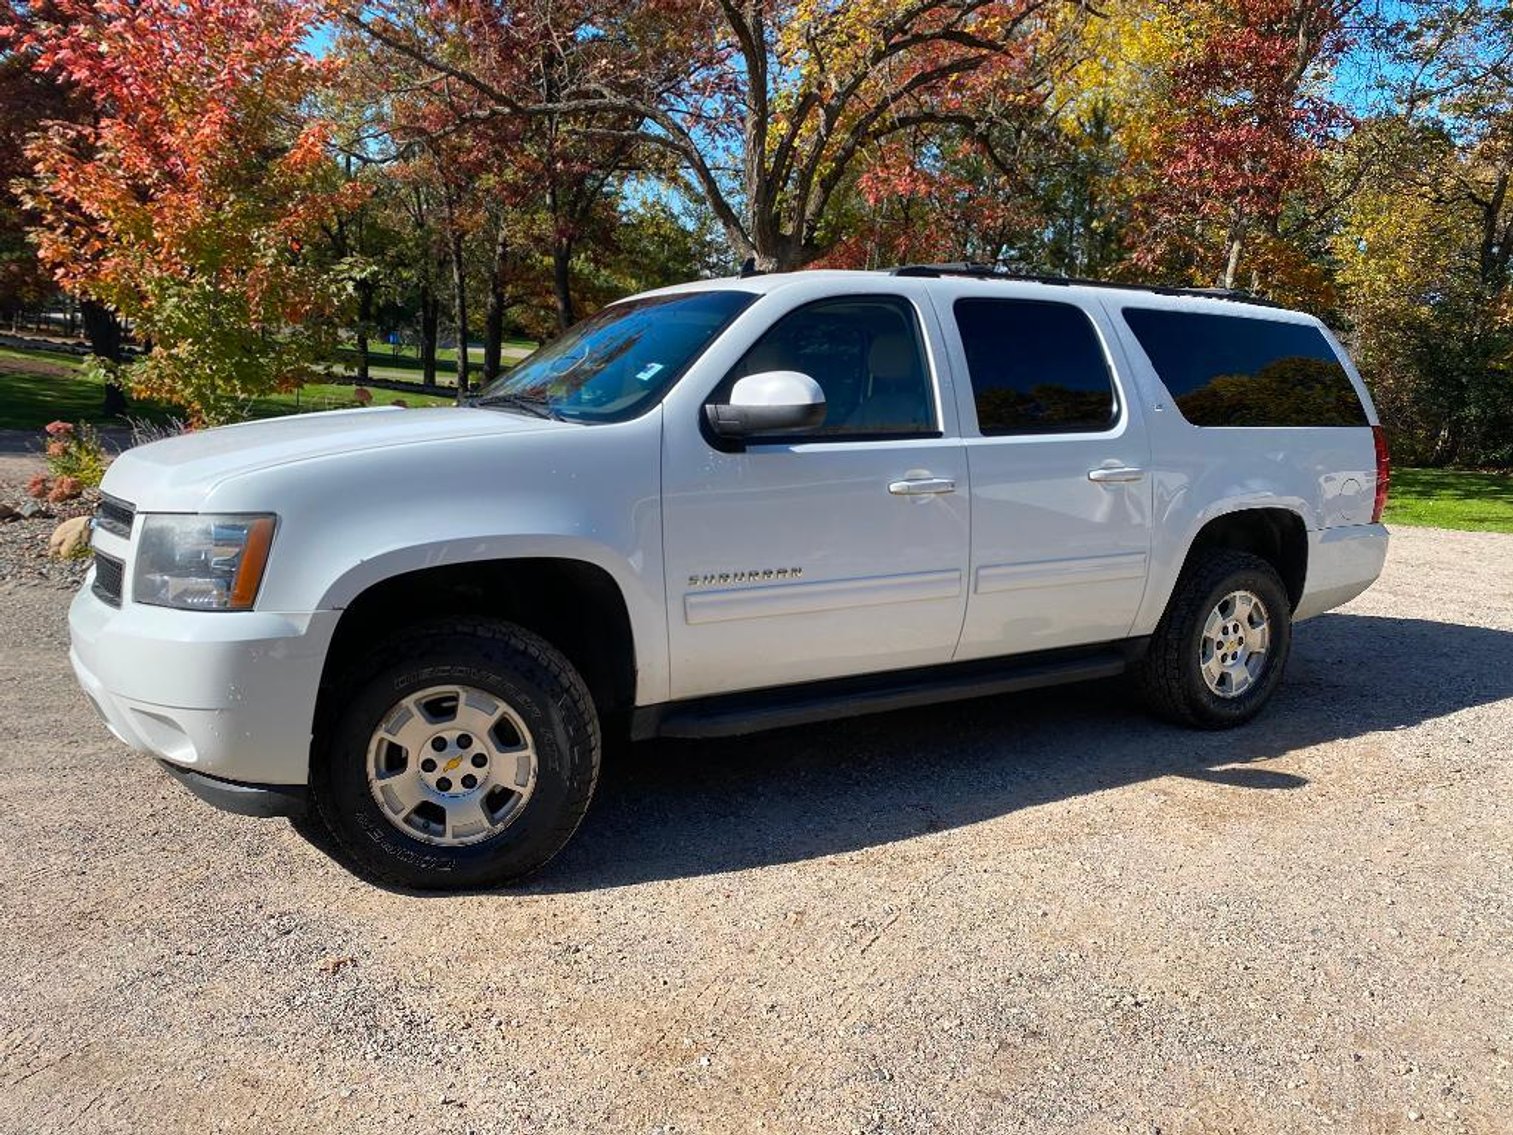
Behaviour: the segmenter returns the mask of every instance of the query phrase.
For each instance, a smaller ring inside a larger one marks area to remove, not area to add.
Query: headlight
[[[133,600],[138,603],[199,610],[250,610],[261,581],[277,519],[271,515],[146,514],[137,517],[141,526],[133,579]]]

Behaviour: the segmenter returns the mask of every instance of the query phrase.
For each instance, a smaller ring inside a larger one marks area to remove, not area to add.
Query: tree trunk
[[[437,357],[440,305],[432,287],[428,283],[421,286],[420,293],[420,354],[423,376],[423,385],[427,388],[435,388],[437,381]]]
[[[502,345],[504,322],[504,298],[498,282],[492,281],[485,315],[482,372],[481,383],[490,383],[502,373]]]
[[[1243,246],[1243,235],[1237,226],[1230,240],[1228,256],[1224,273],[1219,285],[1226,290],[1233,290],[1239,267]]]
[[[1513,176],[1513,172],[1502,170],[1497,178],[1489,199],[1481,205],[1483,234],[1480,246],[1480,274],[1482,283],[1492,290],[1499,290],[1503,284],[1510,250],[1505,246],[1508,233],[1501,229],[1501,216]]]
[[[111,310],[93,301],[85,300],[80,307],[81,317],[92,354],[113,365],[122,361],[122,325]],[[126,391],[120,384],[107,378],[104,390],[102,413],[108,417],[124,415],[129,407]]]
[[[459,403],[463,402],[469,393],[470,363],[468,347],[468,319],[463,236],[455,226],[449,236],[454,295],[454,318],[457,331],[456,370],[457,383],[456,398]]]
[[[577,321],[571,291],[571,273],[572,239],[559,237],[554,241],[553,260],[554,289],[556,298],[559,326],[564,332]]]
[[[502,222],[497,232],[494,253],[490,266],[488,299],[484,327],[484,348],[482,378],[485,383],[493,381],[502,371],[502,345],[507,298],[505,262],[507,250],[507,240]]]
[[[1431,467],[1442,468],[1454,464],[1459,454],[1460,446],[1460,432],[1455,422],[1447,422],[1441,428],[1436,438],[1430,461]]]
[[[369,340],[374,294],[374,284],[368,280],[362,280],[357,283],[358,313],[356,332],[357,365],[355,381],[359,384],[365,384],[369,379]]]

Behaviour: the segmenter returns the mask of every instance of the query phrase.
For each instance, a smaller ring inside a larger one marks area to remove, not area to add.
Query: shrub
[[[44,451],[49,473],[35,475],[27,482],[26,491],[35,498],[57,503],[77,498],[85,489],[99,486],[109,461],[97,431],[91,425],[54,421],[44,428],[48,439]]]
[[[353,390],[352,397],[359,405],[365,407],[371,404],[373,400],[373,393],[368,389],[361,386],[356,386]]]
[[[52,503],[60,503],[77,498],[82,494],[83,487],[78,478],[66,475],[58,477],[52,482],[52,486],[47,495],[47,500]]]

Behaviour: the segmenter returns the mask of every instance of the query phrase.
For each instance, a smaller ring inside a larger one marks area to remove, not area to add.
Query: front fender
[[[279,517],[267,571],[256,603],[259,610],[297,612],[342,609],[373,584],[415,570],[504,559],[549,557],[581,561],[604,570],[621,590],[635,642],[639,701],[666,700],[668,683],[666,616],[661,537],[660,416],[657,411],[637,421],[500,437],[496,435],[450,439],[446,442],[331,455],[259,471],[216,488],[206,511],[275,511]]]
[[[575,536],[533,533],[434,541],[390,549],[348,565],[331,583],[318,602],[321,609],[344,609],[371,586],[400,575],[432,568],[502,560],[546,558],[590,564],[606,572],[618,588],[626,606],[635,650],[637,705],[667,700],[669,683],[666,627],[660,574],[651,586],[626,560],[604,545]]]

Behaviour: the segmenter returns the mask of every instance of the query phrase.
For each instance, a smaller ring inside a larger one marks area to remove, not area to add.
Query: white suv
[[[1377,578],[1385,557],[1386,454],[1370,398],[1343,348],[1315,318],[1225,296],[994,276],[959,265],[875,273],[816,271],[689,284],[618,301],[537,352],[463,409],[343,411],[246,424],[171,439],[127,452],[110,467],[94,531],[95,569],[71,608],[72,660],[80,682],[114,733],[216,805],[251,814],[289,814],[312,804],[357,865],[374,877],[414,887],[477,887],[515,879],[549,860],[579,825],[595,788],[604,732],[703,738],[1131,672],[1160,715],[1196,727],[1232,727],[1257,714],[1281,680],[1295,622],[1349,601]]]

